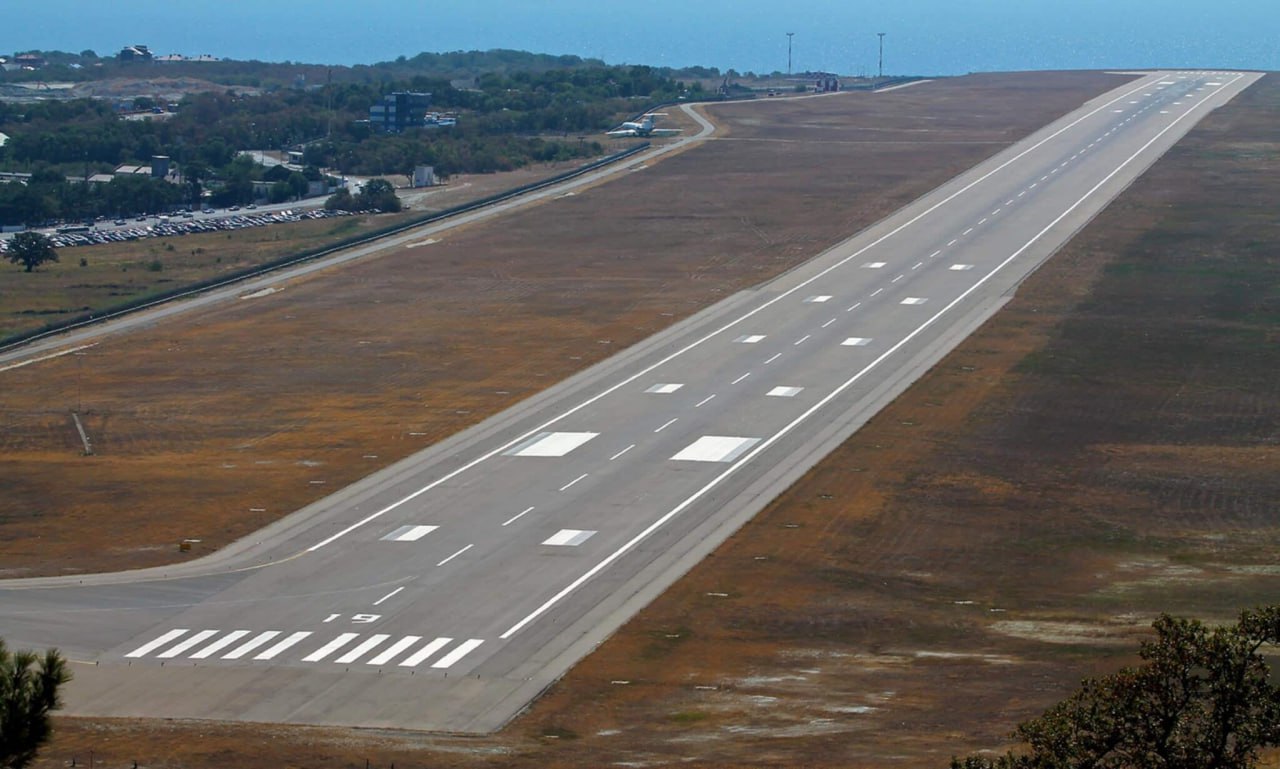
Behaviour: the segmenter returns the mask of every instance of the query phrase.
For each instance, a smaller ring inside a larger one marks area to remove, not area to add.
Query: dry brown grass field
[[[1280,227],[1270,209],[1278,190],[1280,88],[1271,76],[1211,116],[1026,283],[1007,307],[868,425],[580,664],[507,730],[489,739],[193,723],[62,719],[44,766],[95,756],[113,766],[424,766],[944,766],[951,754],[1002,746],[1011,727],[1065,695],[1081,676],[1121,665],[1157,610],[1224,619],[1276,594],[1278,395],[1276,391]],[[1099,74],[976,76],[874,96],[715,108],[728,136],[617,182],[424,247],[390,255],[177,324],[104,341],[84,363],[84,406],[104,453],[83,459],[66,418],[74,363],[60,360],[11,372],[0,397],[0,476],[13,492],[0,501],[0,559],[15,575],[171,561],[178,537],[201,536],[215,546],[319,495],[309,479],[337,485],[475,420],[735,289],[775,275],[1118,81]]]
[[[572,167],[572,163],[542,164],[506,173],[456,176],[448,185],[407,193],[405,213],[286,223],[228,232],[216,232],[58,249],[59,262],[45,264],[35,273],[23,273],[6,262],[0,270],[0,338],[42,327],[48,323],[110,309],[132,299],[141,298],[260,265],[279,258],[328,245],[434,211],[461,204],[551,176]],[[398,185],[408,184],[406,177],[392,177]]]

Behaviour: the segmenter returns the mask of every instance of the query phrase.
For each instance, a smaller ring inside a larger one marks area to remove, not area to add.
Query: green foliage
[[[991,759],[973,756],[952,760],[952,769],[1067,769],[1084,766],[1099,769],[1248,769],[1257,765],[1259,749],[1280,745],[1280,688],[1270,683],[1270,670],[1262,648],[1280,646],[1280,605],[1243,612],[1237,625],[1209,628],[1197,621],[1163,615],[1154,623],[1157,639],[1143,643],[1139,653],[1144,664],[1102,678],[1085,680],[1079,691],[1038,718],[1020,725],[1014,734],[1028,745],[1028,750]]]
[[[325,209],[333,211],[354,211],[358,210],[354,198],[346,188],[340,188],[337,192],[332,195],[326,200]]]
[[[40,265],[51,261],[58,262],[58,256],[49,238],[40,233],[32,231],[25,231],[16,234],[10,242],[7,256],[10,262],[22,265],[26,272],[31,272]]]
[[[395,192],[394,186],[386,180],[381,178],[374,178],[365,183],[360,192],[354,199],[357,210],[375,210],[381,212],[397,212],[401,210],[401,204]]]
[[[52,731],[49,714],[61,705],[59,690],[71,677],[64,660],[56,649],[48,650],[42,657],[31,651],[10,652],[4,642],[0,639],[0,765],[9,769],[19,769],[28,765],[35,759],[38,750],[49,738]]]
[[[303,146],[305,164],[360,175],[410,174],[416,165],[433,165],[440,177],[511,170],[533,163],[592,157],[604,151],[599,142],[586,140],[629,116],[701,88],[676,81],[672,70],[640,66],[607,66],[596,60],[508,51],[429,53],[369,67],[332,67],[254,62],[120,63],[114,57],[101,59],[83,54],[44,53],[51,64],[66,69],[68,79],[152,76],[192,76],[224,83],[262,82],[288,84],[301,74],[317,88],[267,87],[261,94],[247,95],[232,89],[187,95],[165,120],[123,120],[107,101],[90,99],[0,104],[0,130],[11,137],[0,155],[0,168],[44,174],[29,185],[0,185],[0,223],[15,224],[156,212],[178,204],[198,204],[206,191],[219,206],[252,203],[254,181],[264,178],[264,170],[236,154],[239,150]],[[431,92],[432,109],[459,113],[458,125],[446,128],[416,128],[399,135],[374,134],[367,121],[370,106],[397,89]],[[183,174],[183,185],[140,178],[94,186],[65,179],[110,171],[122,163],[147,164],[153,155],[169,155]],[[306,193],[294,178],[288,186],[271,189],[273,199],[284,200]],[[142,109],[161,105],[142,96],[132,106]],[[0,73],[0,81],[11,80],[14,73]]]
[[[36,225],[47,221],[70,220],[160,211],[170,206],[190,200],[193,191],[191,185],[179,186],[145,176],[122,175],[105,184],[86,184],[80,181],[68,182],[62,175],[47,168],[39,168],[27,184],[0,184],[0,223]]]

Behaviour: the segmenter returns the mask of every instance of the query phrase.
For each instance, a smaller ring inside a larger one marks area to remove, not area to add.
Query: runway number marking
[[[369,624],[375,622],[383,616],[379,614],[358,613],[351,616],[350,622],[354,624]],[[346,615],[341,613],[330,614],[322,623],[330,623]],[[384,600],[398,593],[404,587],[401,587],[389,594],[379,601]]]

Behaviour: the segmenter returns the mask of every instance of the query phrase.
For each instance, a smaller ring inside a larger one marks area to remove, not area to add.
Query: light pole
[[[879,79],[883,79],[883,50],[885,33],[882,32],[877,33],[879,40]]]
[[[796,33],[792,32],[785,33],[788,38],[788,62],[787,75],[790,76],[792,72],[792,37]]]

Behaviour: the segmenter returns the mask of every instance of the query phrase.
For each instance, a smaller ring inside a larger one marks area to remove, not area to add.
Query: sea
[[[0,55],[34,49],[113,54],[125,45],[146,44],[157,54],[210,55],[223,58],[351,65],[376,63],[419,53],[502,48],[597,58],[609,63],[681,67],[697,65],[745,73],[822,71],[848,75],[951,75],[985,71],[1167,68],[1280,70],[1280,2],[1273,0],[848,0],[538,0],[39,0],[3,0]]]

